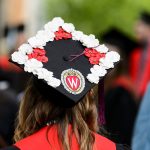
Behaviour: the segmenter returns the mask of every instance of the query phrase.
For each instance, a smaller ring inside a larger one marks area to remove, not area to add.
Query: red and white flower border
[[[45,44],[50,41],[73,38],[71,39],[75,40],[80,41],[85,48],[84,55],[89,58],[90,63],[94,66],[90,69],[91,73],[87,75],[87,78],[89,82],[93,83],[98,84],[99,81],[101,77],[105,76],[106,72],[107,74],[107,69],[113,68],[114,67],[114,63],[119,61],[120,60],[120,56],[117,52],[113,51],[108,51],[108,49],[104,44],[100,45],[98,39],[96,39],[94,35],[90,34],[91,35],[86,35],[82,32],[80,31],[76,31],[74,25],[70,23],[64,23],[63,19],[59,17],[55,17],[54,19],[46,24],[45,23],[44,29],[37,32],[36,36],[32,37],[28,39],[28,43],[24,44],[21,45],[18,49],[18,51],[14,52],[11,57],[12,61],[13,61],[21,65],[24,65],[24,71],[31,73],[32,73],[38,77],[38,79],[42,79],[46,81],[49,85],[55,88],[59,86],[61,84],[61,80],[56,78],[53,76],[53,72],[47,70],[47,69],[43,68],[43,63],[41,62],[46,62],[49,60],[48,59],[45,55],[46,53],[43,47],[47,45]]]

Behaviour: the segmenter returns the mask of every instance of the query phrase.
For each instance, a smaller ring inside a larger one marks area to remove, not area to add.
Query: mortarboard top
[[[96,39],[94,35],[86,35],[80,31],[76,31],[74,25],[70,23],[64,23],[64,20],[59,17],[56,17],[45,25],[43,30],[38,31],[36,35],[28,39],[27,43],[21,45],[16,52],[11,55],[11,62],[12,62],[21,67],[24,71],[29,73],[33,75],[41,89],[46,94],[55,99],[58,103],[66,105],[73,105],[80,101],[91,88],[96,84],[98,84],[101,78],[104,77],[109,69],[114,67],[114,63],[118,62],[120,60],[120,56],[117,52],[109,51],[105,45],[99,43],[98,39]]]

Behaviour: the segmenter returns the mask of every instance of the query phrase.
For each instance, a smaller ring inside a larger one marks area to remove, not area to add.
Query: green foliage
[[[59,16],[63,18],[66,22],[72,22],[76,27],[76,28],[81,30],[88,34],[89,33],[100,34],[112,27],[116,27],[127,34],[131,36],[133,36],[133,30],[134,24],[138,16],[142,10],[150,11],[150,0],[45,0],[45,4],[47,13],[47,20],[49,20],[54,17]]]

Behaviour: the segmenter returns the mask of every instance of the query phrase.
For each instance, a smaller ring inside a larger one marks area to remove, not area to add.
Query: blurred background
[[[63,18],[67,22],[73,23],[77,29],[82,31],[86,34],[94,34],[100,41],[100,43],[104,43],[112,50],[118,51],[121,55],[121,61],[115,69],[109,74],[105,80],[105,89],[104,87],[105,95],[105,124],[103,125],[107,132],[108,137],[115,142],[130,145],[133,150],[143,150],[147,148],[150,149],[150,139],[149,134],[150,117],[149,113],[150,103],[149,83],[150,79],[150,0],[71,0],[0,0],[0,148],[13,143],[12,139],[15,126],[14,124],[20,101],[29,76],[17,67],[8,61],[11,53],[15,50],[30,37],[34,35],[42,26],[54,17],[59,16]]]

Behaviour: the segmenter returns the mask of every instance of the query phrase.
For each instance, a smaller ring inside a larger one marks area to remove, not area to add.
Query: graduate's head
[[[112,27],[111,29],[106,32],[102,35],[102,39],[103,41],[109,49],[116,51],[121,55],[122,61],[118,64],[116,68],[115,68],[110,72],[105,80],[105,92],[108,92],[114,83],[115,80],[121,75],[123,75],[128,74],[129,62],[129,56],[133,49],[134,49],[139,45],[136,42],[131,39],[124,33],[119,30],[119,29]]]
[[[142,12],[139,19],[137,21],[135,25],[135,35],[138,41],[142,43],[144,42],[144,43],[148,41],[149,39],[150,41],[150,13],[146,12]]]
[[[93,87],[98,84],[100,80],[104,77],[111,68],[114,68],[114,64],[120,60],[120,55],[116,52],[111,51],[103,44],[99,44],[99,42],[94,35],[86,35],[80,31],[76,31],[74,25],[70,23],[65,23],[61,18],[57,17],[45,25],[43,30],[37,32],[36,36],[30,38],[27,43],[20,46],[18,50],[12,54],[11,61],[16,64],[27,72],[32,76],[33,76],[25,93],[24,99],[22,102],[19,113],[19,123],[16,131],[15,138],[16,140],[22,138],[31,134],[38,130],[49,121],[56,120],[60,130],[59,135],[66,150],[69,150],[68,144],[64,135],[67,131],[68,124],[73,124],[73,129],[80,143],[80,149],[83,150],[90,149],[94,141],[94,137],[92,135],[92,131],[98,131],[97,116],[97,112],[95,96],[93,91]]]
[[[21,102],[18,118],[17,125],[17,126],[14,137],[16,142],[17,141],[34,133],[43,127],[47,125],[47,123],[52,122],[50,121],[55,121],[55,125],[58,127],[60,140],[65,148],[67,149],[68,144],[66,139],[68,134],[63,134],[68,132],[68,125],[72,125],[73,129],[73,132],[81,139],[77,139],[81,142],[80,145],[81,149],[85,150],[87,146],[88,147],[92,146],[94,139],[92,132],[96,132],[99,131],[98,121],[97,104],[97,87],[92,88],[84,97],[84,98],[75,105],[70,107],[66,107],[58,105],[57,100],[57,98],[59,98],[59,101],[64,101],[66,97],[56,97],[58,96],[52,94],[52,98],[49,92],[54,92],[49,89],[49,91],[40,92],[40,90],[37,86],[38,83],[35,84],[34,78],[31,78],[25,91],[24,96]],[[46,83],[45,86],[43,84],[42,88],[46,89]],[[92,144],[87,144],[87,143],[91,143]]]

